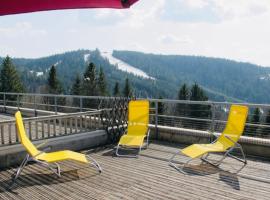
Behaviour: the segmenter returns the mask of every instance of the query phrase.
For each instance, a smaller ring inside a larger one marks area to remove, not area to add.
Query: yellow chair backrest
[[[27,136],[25,130],[22,118],[20,111],[18,111],[15,113],[16,125],[18,132],[19,138],[21,142],[21,143],[25,148],[30,155],[33,156],[37,155],[39,152],[35,146],[32,143]]]
[[[230,138],[235,142],[237,142],[242,134],[243,134],[248,113],[248,107],[239,105],[232,105],[230,109],[230,113],[229,114],[227,123],[225,128],[221,136],[219,137],[218,142],[222,143],[226,148],[230,147],[234,145],[234,143],[227,138],[226,137],[226,136]]]
[[[139,100],[135,101],[131,101],[129,102],[128,111],[128,130],[127,134],[129,135],[133,135],[138,136],[146,135],[148,129],[149,119],[149,101],[145,100]]]

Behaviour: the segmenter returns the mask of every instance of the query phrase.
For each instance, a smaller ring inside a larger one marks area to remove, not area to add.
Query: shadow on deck
[[[0,172],[0,199],[107,199],[212,199],[269,199],[270,193],[270,162],[253,159],[248,159],[248,165],[237,174],[234,174],[243,164],[229,158],[218,168],[212,166],[201,162],[200,160],[196,160],[189,165],[185,170],[189,174],[185,175],[168,166],[168,160],[174,152],[179,149],[175,146],[170,145],[163,143],[152,143],[147,150],[143,150],[141,154],[138,158],[119,158],[114,156],[114,151],[112,146],[108,146],[91,151],[91,155],[101,164],[103,171],[100,176],[94,168],[73,162],[64,162],[60,163],[62,167],[62,177],[58,178],[49,171],[34,164],[28,165],[12,191],[8,191],[7,188],[11,181],[11,175],[14,169],[6,170]],[[177,161],[182,164],[187,158],[180,156]]]

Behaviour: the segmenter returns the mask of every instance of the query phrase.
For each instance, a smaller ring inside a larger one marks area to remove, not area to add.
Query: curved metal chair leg
[[[116,152],[115,152],[117,156],[122,156],[118,153],[120,146],[118,143],[116,150]]]
[[[88,155],[86,155],[87,158],[92,161],[91,163],[98,171],[100,174],[102,172],[102,168],[101,167],[96,160]]]
[[[24,159],[21,164],[16,171],[16,175],[14,177],[15,181],[16,180],[23,170],[23,169],[27,163],[29,159],[29,156],[28,153]]]
[[[228,153],[227,151],[222,157],[221,159],[213,162],[208,160],[207,157],[209,156],[209,152],[206,157],[203,158],[202,156],[201,159],[202,161],[211,165],[215,167],[219,167],[219,166],[226,157],[227,157]]]
[[[58,163],[54,163],[57,167],[57,173],[60,178],[61,175],[61,169],[59,164]]]
[[[244,153],[243,149],[241,145],[237,143],[238,145],[236,148],[240,149],[240,151],[242,155],[242,159],[231,154],[230,153],[229,151],[228,156],[237,160],[245,164],[244,165],[248,164],[247,163],[246,157]]]
[[[244,163],[244,164],[243,168],[247,163],[247,161],[243,150],[241,145],[239,143],[235,143],[237,144],[236,146],[231,148],[223,155],[221,159],[215,162],[212,162],[207,159],[207,157],[209,154],[204,158],[201,158],[201,160],[216,167],[218,167],[227,156],[235,159],[243,163]],[[231,154],[231,153],[234,149],[238,148],[239,148],[242,155],[243,159],[237,157]]]
[[[13,179],[11,185],[10,184],[9,189],[13,189],[12,188],[14,185],[17,179],[20,175],[27,163],[28,163],[29,159],[29,155],[28,153],[24,159],[21,164],[14,173],[12,179]]]
[[[139,147],[139,151],[138,154],[134,155],[127,155],[119,154],[119,150],[121,147],[118,143],[115,154],[117,155],[115,156],[121,157],[134,158],[138,158],[139,154],[141,151],[142,146]]]
[[[147,136],[146,141],[146,148],[148,148],[149,144],[149,140],[150,130],[149,128],[148,131],[146,138]]]
[[[59,177],[61,177],[61,169],[59,164],[55,162],[56,163],[52,163],[56,165],[56,171],[51,165],[50,163],[49,165],[49,163],[37,160],[35,160],[37,163],[48,168],[49,169],[55,174]]]
[[[176,158],[174,157],[181,153],[181,149],[180,151],[175,153],[170,159],[169,162],[169,166],[173,167],[174,168],[178,171],[186,175],[187,173],[183,170],[188,163],[193,160],[192,158],[190,159],[186,162],[180,167],[176,166],[177,165],[173,162],[174,160],[172,159]]]

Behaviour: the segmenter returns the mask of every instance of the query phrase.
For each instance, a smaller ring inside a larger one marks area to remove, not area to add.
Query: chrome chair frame
[[[136,158],[138,157],[143,147],[147,148],[149,145],[149,140],[150,131],[149,127],[147,133],[144,137],[144,141],[146,137],[146,143],[141,145],[142,146],[136,147],[127,147],[130,149],[137,149],[139,150],[137,154],[131,155],[123,154],[119,154],[119,149],[126,149],[125,146],[126,145],[121,145],[118,143],[115,154],[119,157],[123,157]]]
[[[36,157],[41,154],[43,153],[47,153],[44,151],[39,151],[41,152],[34,156],[33,157],[28,154],[27,154],[18,168],[17,168],[12,176],[12,182],[10,186],[9,185],[9,189],[12,189],[16,181],[22,172],[24,168],[28,162],[34,162],[40,165],[49,169],[50,170],[60,178],[61,176],[61,169],[60,165],[56,162],[53,162],[52,164],[45,161],[37,160]],[[102,171],[102,169],[96,160],[88,155],[85,155],[88,160],[91,161],[89,165],[93,165],[100,174]],[[37,146],[37,148],[38,148],[46,144],[47,142],[47,141]],[[50,165],[56,165],[55,169]]]
[[[225,137],[235,144],[226,151],[225,150],[224,154],[221,159],[216,162],[212,162],[208,159],[207,159],[210,153],[208,153],[200,158],[202,161],[207,163],[216,167],[218,167],[227,156],[237,160],[245,164],[237,171],[237,172],[241,170],[247,163],[246,157],[243,150],[242,145],[237,142],[233,141],[229,136],[225,135]],[[176,166],[176,165],[173,161],[174,158],[179,154],[181,154],[181,150],[177,152],[170,158],[169,162],[169,166],[173,167],[174,168],[184,174],[188,174],[183,170],[185,168],[187,164],[197,158],[192,158],[187,161],[180,167]],[[240,153],[241,152],[243,158],[242,159],[231,154],[231,152],[235,149],[240,149]],[[212,142],[209,144],[212,144],[216,142],[218,138],[211,132],[209,132],[217,138]]]

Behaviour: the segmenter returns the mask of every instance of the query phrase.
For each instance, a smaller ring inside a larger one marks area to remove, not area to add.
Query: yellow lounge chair
[[[22,118],[20,111],[19,111],[15,113],[16,124],[17,128],[19,137],[22,145],[23,145],[27,152],[28,153],[24,159],[19,167],[14,174],[12,186],[14,184],[17,178],[18,178],[26,164],[30,161],[33,161],[52,170],[59,178],[61,175],[60,167],[57,162],[67,160],[72,160],[87,164],[91,163],[97,170],[98,170],[100,174],[102,170],[100,166],[94,159],[87,155],[67,150],[48,153],[43,152],[38,150],[28,138],[26,134]],[[54,164],[56,166],[51,166]]]
[[[169,162],[169,165],[184,173],[183,169],[187,163],[196,158],[200,158],[204,161],[211,164],[216,166],[220,165],[223,160],[228,156],[236,159],[242,162],[246,165],[247,161],[241,145],[238,142],[238,141],[244,130],[246,120],[248,113],[248,107],[239,105],[231,105],[230,111],[227,123],[225,128],[222,134],[214,141],[210,144],[194,144],[188,147],[181,150],[172,156]],[[186,156],[191,157],[181,168],[177,167],[173,161],[176,155],[181,153]],[[215,163],[209,161],[207,158],[210,153],[224,153],[223,157]],[[234,149],[240,149],[243,159],[237,157],[230,154]]]
[[[146,142],[146,146],[148,146],[149,134],[150,131],[148,127],[149,121],[149,101],[145,100],[138,100],[136,101],[131,101],[129,102],[128,111],[128,124],[127,133],[125,134],[121,137],[116,150],[116,155],[119,156],[132,157],[136,157],[139,155],[125,155],[119,154],[119,149],[122,148],[128,148],[135,149],[139,148],[139,154],[144,143],[145,138],[147,139]]]

